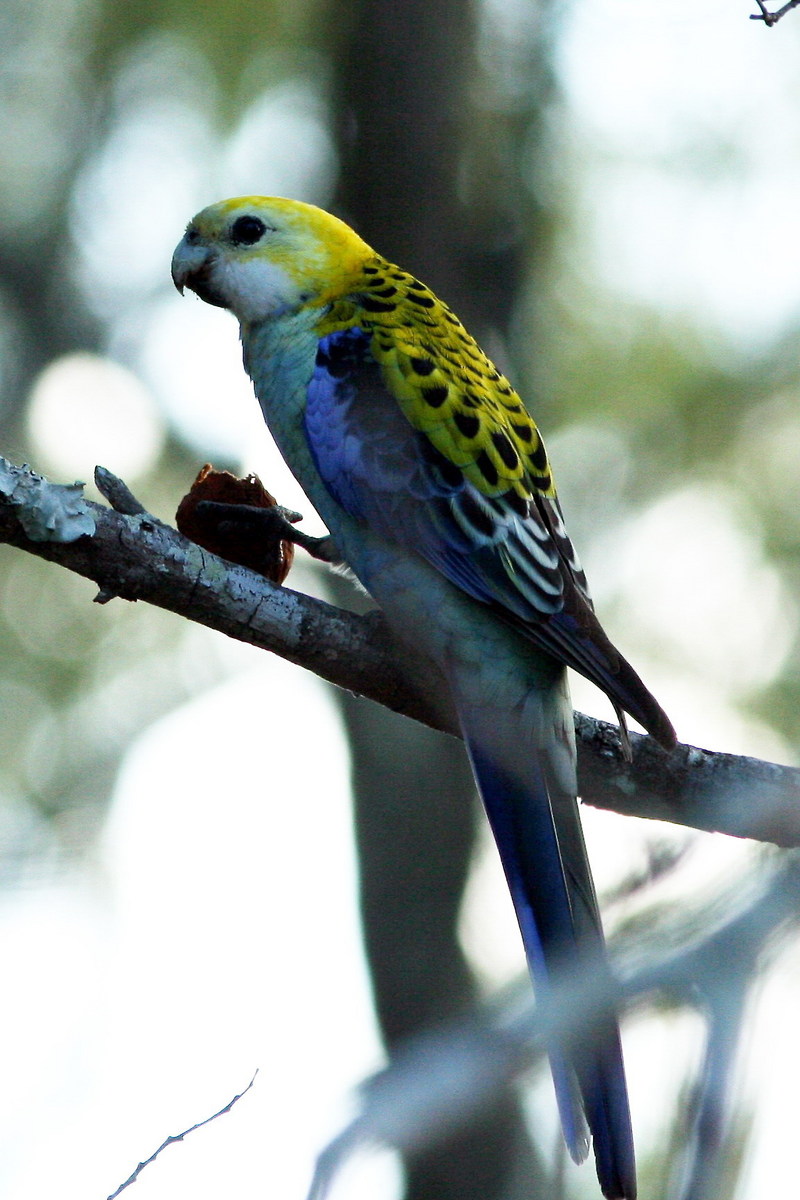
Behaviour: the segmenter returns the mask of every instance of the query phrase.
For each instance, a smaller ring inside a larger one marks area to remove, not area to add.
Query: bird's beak
[[[171,271],[173,283],[181,295],[187,287],[208,303],[221,307],[227,307],[227,302],[218,292],[214,286],[212,275],[216,258],[216,254],[213,248],[189,237],[187,232],[176,248],[172,258]]]
[[[189,241],[186,234],[176,248],[172,258],[171,271],[173,283],[182,295],[185,287],[192,288],[193,280],[202,276],[208,267],[209,251],[207,246],[194,242]]]

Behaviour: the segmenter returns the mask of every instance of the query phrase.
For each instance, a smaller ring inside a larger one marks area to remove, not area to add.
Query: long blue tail
[[[485,721],[466,723],[462,712],[462,725],[478,785],[499,851],[519,923],[531,974],[541,997],[561,970],[573,972],[582,959],[590,970],[605,970],[604,942],[574,791],[568,791],[548,755],[520,742],[519,730],[485,729]],[[587,1123],[591,1131],[599,1183],[607,1200],[636,1200],[635,1160],[626,1082],[618,1026],[612,1014],[601,1016],[585,1034],[565,1047],[551,1046],[549,1054],[564,1136],[573,1159],[580,1163],[588,1153]],[[554,746],[554,760],[568,748]]]

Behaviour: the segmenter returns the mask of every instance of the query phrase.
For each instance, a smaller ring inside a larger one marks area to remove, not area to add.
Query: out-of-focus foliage
[[[747,324],[632,283],[614,255],[629,233],[633,260],[670,231],[656,197],[686,226],[686,264],[704,257],[689,230],[699,196],[727,211],[738,197],[764,231],[763,269],[779,292],[793,244],[770,241],[770,219],[800,172],[796,78],[785,89],[785,107],[753,123],[746,105],[728,121],[716,108],[708,57],[694,60],[695,12],[686,15],[686,61],[667,63],[654,43],[642,63],[583,54],[584,74],[600,93],[641,94],[642,73],[707,79],[708,96],[674,107],[674,132],[633,133],[610,150],[575,98],[579,90],[564,48],[582,8],[514,0],[477,0],[448,31],[449,5],[425,5],[415,29],[402,0],[346,4],[249,0],[117,4],[107,0],[7,0],[0,13],[0,451],[64,478],[89,475],[96,459],[123,473],[149,509],[168,519],[201,463],[258,469],[262,435],[256,411],[245,425],[246,389],[233,371],[214,378],[210,353],[189,377],[193,348],[224,335],[224,318],[176,300],[168,276],[169,255],[185,220],[203,204],[238,191],[284,192],[324,204],[340,199],[387,253],[406,246],[421,259],[407,264],[445,292],[520,386],[548,439],[571,531],[582,552],[604,622],[639,666],[689,741],[696,726],[741,751],[790,755],[800,736],[800,672],[796,604],[800,539],[799,310]],[[220,679],[235,661],[219,640],[168,615],[117,602],[96,607],[89,583],[0,546],[0,882],[53,871],[66,856],[86,854],[125,746],[154,717]],[[436,22],[441,52],[424,69],[440,85],[461,70],[453,105],[429,111],[427,146],[446,145],[446,158],[428,157],[394,85],[417,67],[419,21]],[[395,130],[364,153],[354,115],[357,91],[371,88]],[[631,219],[609,250],[608,225],[622,195]],[[739,246],[734,242],[716,260],[721,278],[734,280]],[[760,171],[773,182],[780,161],[785,190],[747,190]],[[663,883],[652,912],[671,911],[675,898]],[[237,366],[233,329],[219,359]],[[797,37],[787,22],[766,39]],[[451,170],[458,180],[451,194],[441,183]],[[264,482],[277,493],[273,459]],[[392,205],[401,206],[403,219],[388,225]],[[694,863],[695,884],[709,872]]]
[[[152,508],[170,517],[197,463],[155,410],[146,389],[124,418],[109,377],[92,380],[85,362],[70,395],[62,386],[51,403],[28,408],[40,372],[72,350],[111,353],[134,372],[142,349],[140,331],[155,297],[168,294],[168,258],[177,231],[203,196],[201,178],[220,149],[216,129],[236,127],[265,89],[291,85],[297,71],[314,59],[323,11],[316,4],[136,4],[36,1],[30,5],[7,4],[0,15],[4,53],[0,71],[0,157],[4,164],[0,186],[0,439],[6,454],[54,470],[90,473],[96,454],[116,459],[137,427],[148,447],[128,475]],[[0,704],[3,711],[0,792],[6,812],[3,856],[16,862],[27,853],[42,867],[41,850],[57,829],[59,845],[80,851],[108,796],[120,754],[136,730],[226,669],[210,639],[163,614],[118,604],[104,609],[91,605],[92,585],[9,552],[0,547]]]
[[[193,4],[180,0],[146,1],[121,8],[109,2],[94,4],[93,37],[90,46],[93,71],[100,80],[109,79],[136,43],[166,38],[181,42],[193,53],[198,53],[216,80],[222,105],[230,104],[230,115],[233,120],[249,100],[245,86],[271,81],[266,64],[275,51],[287,52],[296,47],[302,55],[319,36],[321,23],[327,20],[326,6],[318,0],[301,0],[297,3],[283,4],[276,0],[237,0],[224,4],[209,0]]]

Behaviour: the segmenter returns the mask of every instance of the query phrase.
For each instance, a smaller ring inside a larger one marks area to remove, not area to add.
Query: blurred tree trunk
[[[522,141],[538,134],[542,72],[530,76],[531,104],[524,112],[477,111],[479,12],[471,0],[449,0],[434,6],[426,0],[362,0],[347,7],[347,29],[337,31],[336,94],[341,175],[336,208],[383,253],[419,275],[449,301],[471,329],[501,356],[536,209],[530,192],[521,179]],[[350,736],[364,934],[379,1021],[388,1047],[475,1005],[477,990],[457,939],[458,914],[473,850],[478,809],[463,746],[364,701],[339,693]],[[407,1161],[406,1200],[528,1200],[552,1192],[527,1136],[517,1096],[511,1092],[471,1127]],[[544,56],[536,37],[526,48],[531,61]],[[335,600],[342,602],[346,581],[337,579]],[[337,6],[332,16],[340,24],[344,10]]]

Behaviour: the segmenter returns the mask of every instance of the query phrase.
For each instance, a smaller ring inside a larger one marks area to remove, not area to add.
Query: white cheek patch
[[[214,274],[214,285],[225,298],[231,311],[243,322],[254,322],[279,313],[297,304],[301,291],[285,270],[265,257],[255,257],[245,261],[219,261]]]

